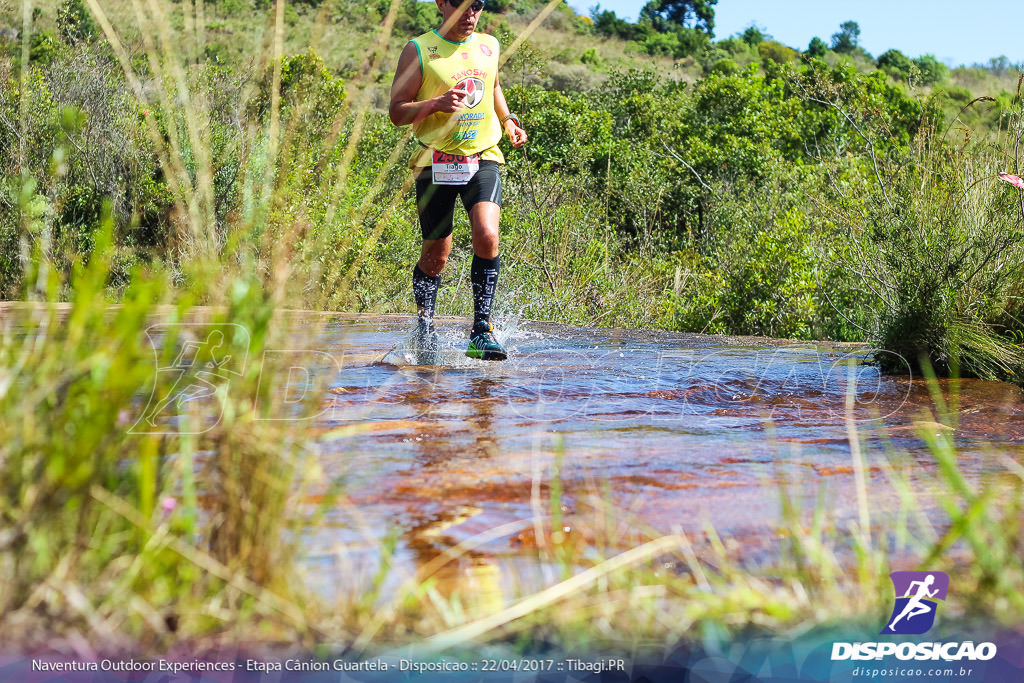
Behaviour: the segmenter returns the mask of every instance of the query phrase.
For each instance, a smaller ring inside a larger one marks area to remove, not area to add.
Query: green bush
[[[736,75],[742,70],[739,64],[735,60],[728,58],[727,58],[716,61],[711,68],[711,72],[720,75]]]
[[[530,134],[528,153],[532,164],[538,171],[558,170],[589,173],[606,163],[612,139],[611,126],[613,121],[608,113],[596,109],[586,97],[573,96],[516,85],[506,89],[507,100],[516,108]],[[521,152],[510,152],[509,157],[515,159]]]
[[[436,7],[433,3],[420,2],[416,0],[403,0],[400,12],[396,20],[395,28],[396,32],[413,36],[427,32],[437,27],[440,17]],[[487,8],[490,9],[490,3]]]
[[[45,30],[32,35],[30,41],[30,49],[29,58],[31,63],[44,67],[49,66],[57,57],[60,50],[59,42],[56,36],[52,30]]]
[[[946,79],[949,70],[947,66],[938,60],[934,55],[925,54],[912,62],[919,72],[919,77],[922,84],[927,85],[932,85],[941,82]]]
[[[144,111],[129,93],[119,65],[101,47],[84,43],[59,52],[49,64],[33,66],[23,85],[12,79],[0,83],[0,115],[15,121],[22,106],[29,115],[24,145],[19,144],[5,127],[0,127],[0,175],[9,178],[27,175],[32,183],[18,185],[36,197],[45,197],[55,223],[47,247],[50,257],[66,271],[76,258],[87,258],[93,248],[92,236],[99,223],[104,203],[109,201],[118,238],[128,240],[132,247],[144,251],[166,247],[168,211],[174,200],[163,180],[153,143],[146,128]],[[7,234],[23,235],[24,225],[14,220],[3,220]],[[21,277],[9,269],[17,267],[13,260],[5,264],[8,283]]]
[[[777,64],[783,64],[794,61],[798,56],[798,52],[776,41],[761,42],[757,47],[762,62],[773,62]]]
[[[100,31],[84,0],[64,0],[57,10],[57,27],[63,39],[70,44],[96,41],[100,35]]]
[[[825,42],[816,36],[810,41],[807,49],[804,54],[813,59],[823,59],[828,51],[828,48]]]
[[[910,75],[913,64],[913,62],[901,52],[895,49],[890,49],[881,55],[876,62],[876,66],[884,71],[896,80],[905,81]]]
[[[987,378],[1018,376],[1024,364],[1024,349],[1007,340],[1000,330],[1021,328],[1021,322],[1010,312],[1024,275],[1024,220],[1019,211],[1019,196],[986,177],[993,162],[985,145],[950,144],[928,133],[917,138],[912,148],[872,157],[838,172],[831,197],[820,205],[836,207],[834,217],[853,249],[847,253],[845,267],[859,279],[863,293],[871,297],[876,314],[872,330],[874,343],[903,357],[913,368],[926,362],[942,373],[958,372]]]

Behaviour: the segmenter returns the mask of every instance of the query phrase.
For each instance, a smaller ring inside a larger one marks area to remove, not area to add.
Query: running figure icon
[[[938,589],[929,590],[929,587],[933,585],[935,580],[934,575],[930,574],[922,581],[915,581],[910,584],[908,592],[914,592],[905,606],[898,616],[889,624],[889,629],[895,631],[895,624],[905,617],[908,621],[913,617],[931,612],[934,608],[931,604],[923,602],[923,598],[927,597],[929,598],[933,597],[938,593]]]

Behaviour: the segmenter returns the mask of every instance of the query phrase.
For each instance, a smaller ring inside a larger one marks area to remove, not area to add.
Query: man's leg
[[[434,315],[437,294],[441,280],[440,275],[446,264],[452,246],[452,238],[450,234],[447,238],[436,240],[423,240],[420,259],[413,270],[413,291],[419,319],[432,321]]]
[[[413,271],[413,293],[417,308],[417,326],[416,335],[422,363],[433,364],[437,361],[438,342],[433,323],[437,295],[440,283],[440,275],[446,264],[451,248],[454,205],[457,192],[448,187],[435,185],[431,182],[429,168],[418,176],[416,181],[417,203],[422,237],[421,256]]]
[[[500,268],[499,241],[499,230],[500,206],[496,203],[489,201],[475,203],[470,211],[470,217],[474,255],[471,268],[471,280],[473,289],[474,311],[474,321],[469,349],[467,355],[485,360],[504,360],[508,357],[506,351],[494,337],[490,319]]]
[[[478,202],[469,213],[472,230],[472,240],[474,254],[471,267],[471,280],[473,289],[474,311],[474,323],[481,321],[489,321],[492,309],[494,295],[500,270],[499,239],[499,230],[500,206],[491,202]]]

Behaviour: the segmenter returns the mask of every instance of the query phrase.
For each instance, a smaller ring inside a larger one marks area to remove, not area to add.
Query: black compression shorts
[[[432,183],[432,172],[430,166],[423,169],[416,178],[417,207],[423,240],[436,240],[445,238],[453,232],[453,217],[456,197],[460,197],[467,214],[477,202],[487,201],[501,205],[501,193],[500,164],[492,160],[480,161],[479,169],[472,179],[465,185],[436,185]]]

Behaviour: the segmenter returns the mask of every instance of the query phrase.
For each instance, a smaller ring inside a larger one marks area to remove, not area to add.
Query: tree
[[[748,45],[756,47],[757,45],[770,39],[771,37],[766,34],[755,25],[751,25],[745,30],[741,36],[741,40]]]
[[[601,9],[599,4],[590,9],[590,14],[593,25],[593,32],[610,37],[616,37],[626,40],[644,41],[651,29],[647,25],[632,24],[618,17],[614,11]]]
[[[655,29],[661,32],[675,31],[679,28],[692,28],[713,36],[714,18],[714,6],[718,0],[650,0],[642,9],[640,15],[642,19],[648,20]]]
[[[827,46],[823,40],[818,37],[814,37],[810,42],[806,51],[805,54],[809,57],[817,59],[821,59],[825,57],[827,50]]]
[[[924,54],[912,62],[919,69],[921,83],[925,85],[933,85],[940,82],[945,79],[948,73],[948,67],[931,54]]]
[[[842,53],[852,53],[858,48],[859,38],[861,32],[858,23],[854,21],[846,21],[840,25],[840,32],[833,34],[831,47],[835,52]]]
[[[890,49],[881,55],[876,62],[876,66],[898,80],[905,80],[909,75],[911,70],[912,64],[910,59],[897,49]]]

